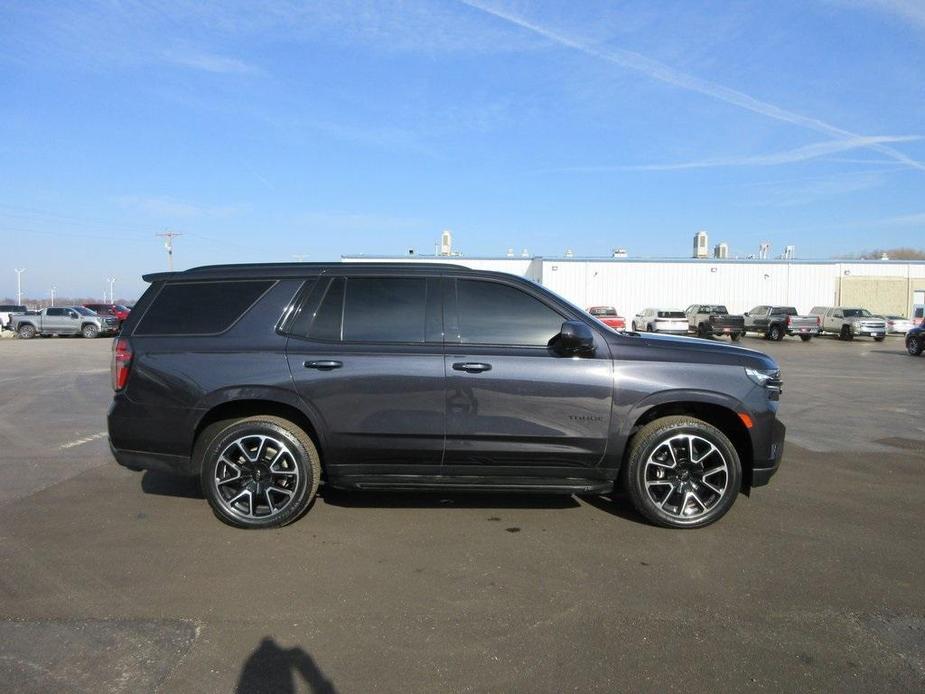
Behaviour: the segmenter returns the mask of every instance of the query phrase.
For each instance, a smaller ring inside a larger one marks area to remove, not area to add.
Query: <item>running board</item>
[[[452,478],[401,476],[372,478],[368,477],[356,478],[345,476],[331,481],[332,486],[366,490],[458,492],[505,492],[551,494],[605,494],[613,491],[613,482],[602,480],[570,479],[552,479],[548,480],[523,478],[497,479],[450,477]]]

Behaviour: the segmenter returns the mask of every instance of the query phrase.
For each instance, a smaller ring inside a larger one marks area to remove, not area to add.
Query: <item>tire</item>
[[[717,521],[732,507],[740,490],[742,477],[741,464],[737,451],[727,436],[717,428],[697,418],[683,415],[661,418],[649,423],[631,438],[621,476],[621,481],[637,511],[653,524],[673,528],[700,528]],[[694,453],[698,458],[690,454],[692,439]]]
[[[703,339],[707,339],[708,333],[706,326],[702,323],[699,323],[697,329],[697,336]]]
[[[95,325],[88,323],[81,328],[81,334],[84,338],[91,339],[98,337],[99,333],[99,328]]]
[[[853,340],[853,335],[849,325],[843,325],[840,331],[839,335],[839,339],[845,341],[849,341]]]
[[[285,419],[272,416],[255,416],[242,419],[218,422],[206,428],[197,440],[193,458],[201,463],[201,483],[203,492],[214,513],[221,521],[238,528],[254,529],[282,527],[297,520],[307,511],[317,492],[321,474],[320,456],[312,440],[299,426]],[[242,477],[246,482],[235,484]]]
[[[35,327],[30,324],[25,324],[18,327],[17,334],[20,339],[31,339],[36,335],[36,331]]]
[[[741,340],[743,334],[741,333],[735,332],[730,334],[730,338],[732,342],[737,342]]]
[[[658,332],[654,329],[652,324],[648,324],[647,327],[647,332]]]
[[[812,339],[812,335],[799,335],[800,339],[804,342],[808,342]]]
[[[632,321],[632,332],[639,332],[636,325],[635,321]]]
[[[784,336],[784,332],[780,325],[772,325],[768,332],[768,340],[776,342],[782,341]]]
[[[912,356],[920,356],[923,352],[923,348],[925,348],[925,341],[922,339],[915,336],[910,336],[906,342],[907,353]]]
[[[882,342],[885,340],[885,336],[880,336],[878,337],[874,337],[874,341],[877,342]]]

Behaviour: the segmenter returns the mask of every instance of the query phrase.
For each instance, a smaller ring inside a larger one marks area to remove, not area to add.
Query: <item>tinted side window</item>
[[[47,316],[54,317],[60,317],[65,315],[65,310],[61,308],[49,308],[46,313]]]
[[[331,282],[325,295],[314,316],[309,332],[309,337],[324,340],[340,340],[342,332],[343,306],[344,300],[344,278],[335,278]]]
[[[425,326],[427,282],[424,278],[371,278],[351,278],[347,280],[344,312],[343,339],[350,341],[398,342],[425,342]]]
[[[492,282],[473,280],[457,280],[457,300],[460,343],[483,344],[545,346],[551,338],[558,334],[564,319],[561,315],[530,295],[514,287]]]
[[[215,282],[198,282],[167,284],[161,290],[135,330],[135,335],[175,335],[216,334],[226,330],[274,283],[270,281],[219,281]]]

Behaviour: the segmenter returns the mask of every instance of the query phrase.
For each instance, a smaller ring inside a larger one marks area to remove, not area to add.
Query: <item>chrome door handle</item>
[[[330,370],[342,367],[343,366],[342,362],[334,360],[321,360],[317,361],[306,361],[302,364],[305,368],[321,370]]]
[[[457,362],[452,365],[453,370],[464,371],[468,373],[479,373],[491,370],[491,365],[486,363],[468,362]]]

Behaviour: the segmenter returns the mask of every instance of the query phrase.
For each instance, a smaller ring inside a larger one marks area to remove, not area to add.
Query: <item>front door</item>
[[[582,475],[599,464],[607,448],[613,393],[613,372],[609,351],[602,338],[593,357],[562,356],[546,345],[559,332],[563,321],[569,319],[560,309],[520,287],[498,280],[448,279],[445,294],[445,322],[447,326],[446,369],[447,436],[444,463],[447,474],[476,475],[482,473],[541,476]]]
[[[344,276],[318,279],[292,324],[286,353],[295,387],[323,431],[325,464],[340,474],[437,474],[442,460],[445,433],[444,370],[439,278]]]

